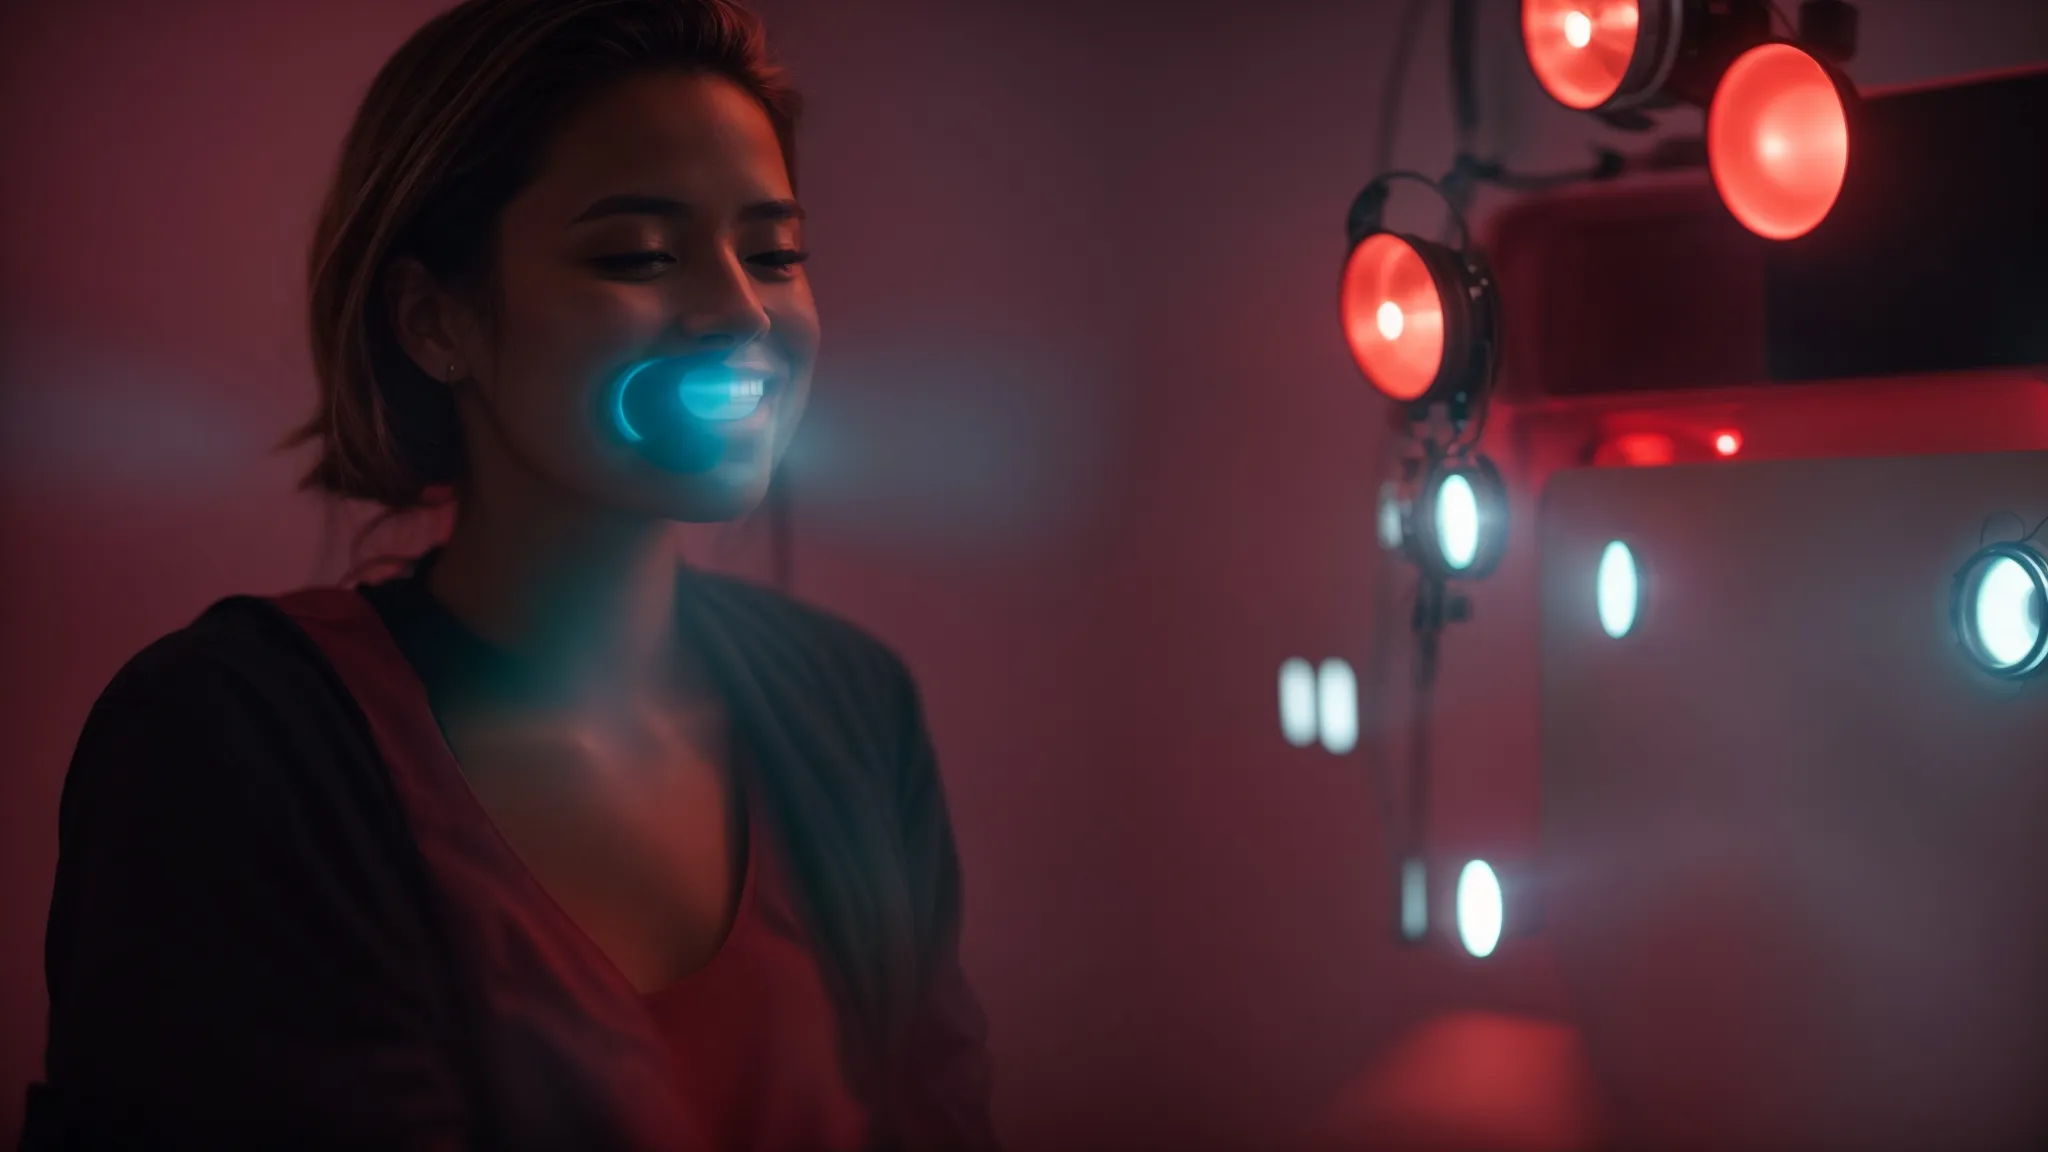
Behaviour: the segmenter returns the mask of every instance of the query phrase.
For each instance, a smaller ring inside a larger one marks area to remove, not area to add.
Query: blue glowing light
[[[765,379],[759,374],[723,365],[689,369],[678,384],[678,395],[686,410],[699,419],[717,422],[726,422],[744,419],[758,409],[765,392]]]
[[[638,363],[623,372],[614,388],[612,400],[613,415],[616,427],[630,443],[640,443],[644,438],[643,434],[633,426],[626,412],[625,396],[628,386],[635,377],[658,361],[649,360]]]

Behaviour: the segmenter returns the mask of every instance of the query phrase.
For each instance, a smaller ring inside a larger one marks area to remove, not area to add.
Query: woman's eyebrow
[[[673,219],[687,218],[693,211],[690,205],[673,198],[640,193],[623,193],[600,198],[579,212],[569,223],[573,225],[618,215],[642,215]],[[751,203],[740,210],[739,219],[745,222],[779,222],[804,220],[806,213],[795,199],[772,199]]]

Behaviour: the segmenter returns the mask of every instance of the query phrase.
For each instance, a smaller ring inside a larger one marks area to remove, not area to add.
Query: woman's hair
[[[441,286],[470,298],[488,323],[498,315],[497,223],[502,210],[533,178],[556,129],[593,95],[635,74],[677,71],[725,77],[753,95],[768,113],[793,179],[798,98],[769,59],[761,22],[733,0],[466,0],[419,29],[380,70],[359,107],[322,208],[309,255],[310,336],[319,396],[315,414],[288,437],[286,447],[315,443],[319,455],[300,487],[403,512],[425,506],[459,479],[465,462],[452,391],[414,365],[392,330],[384,279],[397,256],[416,257]]]

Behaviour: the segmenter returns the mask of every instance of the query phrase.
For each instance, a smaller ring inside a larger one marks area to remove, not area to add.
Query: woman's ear
[[[441,286],[417,258],[405,255],[394,260],[385,280],[385,305],[393,333],[417,368],[430,378],[449,383],[469,376],[474,368],[465,362],[464,314],[457,298]]]

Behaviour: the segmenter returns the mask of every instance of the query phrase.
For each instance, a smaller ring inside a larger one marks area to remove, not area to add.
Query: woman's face
[[[805,404],[819,335],[815,306],[803,268],[802,219],[772,122],[757,101],[729,80],[681,74],[654,74],[625,81],[578,110],[551,143],[537,176],[504,210],[499,223],[500,311],[493,332],[474,324],[460,343],[476,346],[458,399],[474,484],[489,485],[503,467],[604,507],[671,520],[710,521],[742,516],[757,504]],[[651,463],[605,415],[627,371],[652,360],[693,379],[760,379],[765,395],[749,416],[731,418],[745,403],[704,424],[716,440],[710,469],[677,473]]]

